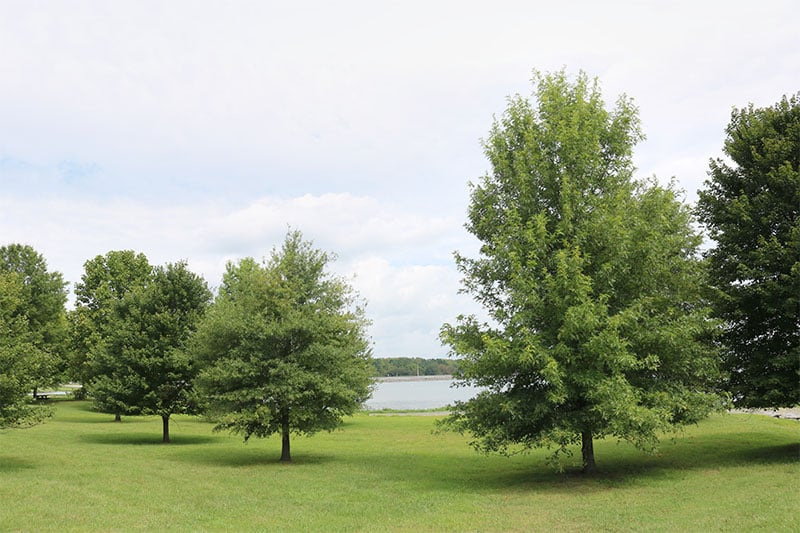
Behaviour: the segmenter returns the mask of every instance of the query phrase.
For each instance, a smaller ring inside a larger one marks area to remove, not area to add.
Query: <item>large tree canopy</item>
[[[25,312],[23,275],[0,271],[0,429],[30,425],[40,422],[49,412],[40,405],[33,405],[29,399],[28,394],[36,385],[36,373],[38,350],[34,344],[35,337],[31,332]]]
[[[711,281],[716,290],[715,308],[725,323],[725,369],[729,375],[728,383],[735,404],[752,407],[792,406],[800,403],[800,218],[800,97],[799,93],[768,108],[757,109],[752,106],[733,111],[723,149],[729,160],[712,160],[705,190],[699,191],[698,215],[716,242],[716,247],[707,252]]]
[[[281,249],[273,251],[268,261],[263,264],[249,258],[228,265],[217,299],[202,322],[195,338],[194,352],[204,366],[198,384],[209,404],[210,413],[218,420],[217,430],[226,429],[242,434],[246,440],[252,436],[265,437],[277,433],[282,435],[282,461],[291,461],[289,433],[312,434],[320,430],[332,430],[340,424],[343,416],[351,414],[368,398],[371,381],[370,349],[365,333],[366,321],[355,294],[345,281],[328,273],[329,255],[316,249],[296,231],[290,231]]]
[[[44,257],[28,245],[11,244],[0,247],[0,273],[5,276],[8,290],[13,292],[14,296],[4,311],[7,320],[15,324],[14,329],[24,326],[24,341],[28,346],[25,357],[30,381],[31,390],[41,387],[53,386],[60,381],[66,368],[64,344],[67,330],[65,305],[67,297],[66,284],[61,273],[49,271]]]
[[[155,414],[162,417],[162,442],[170,442],[169,423],[172,413],[196,413],[197,407],[192,391],[196,368],[185,349],[186,343],[209,304],[211,295],[204,280],[187,269],[186,263],[181,262],[155,268],[145,283],[126,292],[113,306],[108,328],[101,340],[93,348],[90,361],[92,379],[87,385],[88,391],[98,404],[117,413],[132,415]]]
[[[117,306],[130,293],[143,287],[150,278],[153,270],[145,255],[131,250],[119,250],[100,255],[85,262],[81,281],[75,285],[76,304],[74,310],[70,314],[71,332],[72,368],[73,377],[87,387],[96,375],[110,374],[111,369],[102,367],[101,362],[109,359],[101,356],[106,355],[105,342],[116,329]],[[101,398],[95,398],[95,405],[102,410],[121,415],[120,407],[113,405],[104,405]],[[92,361],[93,354],[99,354],[101,359]]]
[[[690,214],[671,189],[633,180],[632,147],[642,138],[635,106],[626,98],[620,98],[611,112],[606,110],[598,85],[582,74],[573,82],[562,72],[551,75],[535,74],[534,102],[518,96],[511,99],[504,114],[494,124],[483,146],[493,169],[473,187],[467,229],[481,240],[480,258],[456,257],[466,288],[487,310],[491,323],[481,323],[474,317],[460,317],[457,325],[444,324],[441,338],[461,360],[461,382],[487,388],[473,400],[457,404],[445,425],[474,435],[473,445],[482,450],[507,453],[531,447],[556,447],[555,459],[580,442],[585,470],[594,469],[593,438],[608,436],[622,438],[647,451],[655,448],[660,432],[700,418],[722,402],[708,387],[717,378],[716,355],[707,342],[714,328],[701,298],[702,270],[694,255],[701,239],[692,231]]]

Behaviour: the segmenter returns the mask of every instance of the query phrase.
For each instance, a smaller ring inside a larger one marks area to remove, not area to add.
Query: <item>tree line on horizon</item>
[[[675,186],[634,178],[633,147],[644,138],[635,105],[624,95],[608,110],[597,83],[582,72],[573,80],[562,71],[551,74],[534,73],[532,97],[513,96],[482,144],[491,169],[472,186],[466,228],[482,242],[478,257],[455,256],[465,289],[488,311],[489,323],[467,315],[441,327],[441,341],[450,348],[452,359],[372,358],[363,303],[349,284],[327,271],[334,256],[317,249],[295,229],[263,262],[248,258],[229,263],[217,294],[182,262],[152,266],[144,255],[130,250],[109,251],[85,262],[82,280],[75,284],[76,308],[66,311],[67,284],[30,245],[11,244],[0,247],[0,429],[41,423],[52,411],[35,398],[37,391],[67,380],[80,381],[97,409],[119,417],[154,413],[163,419],[163,442],[168,442],[171,415],[207,413],[220,429],[258,438],[281,434],[283,460],[291,460],[289,436],[333,429],[368,398],[374,376],[454,374],[460,383],[482,387],[476,398],[456,404],[440,426],[473,435],[472,445],[483,451],[513,454],[531,447],[551,447],[555,464],[579,445],[585,471],[595,469],[593,439],[615,437],[648,452],[655,450],[661,434],[728,407],[782,407],[800,402],[800,92],[769,107],[734,109],[723,140],[726,159],[710,160],[708,178],[695,206],[687,206]],[[701,253],[698,221],[717,245]]]
[[[458,371],[458,359],[411,357],[374,357],[372,361],[375,370],[374,375],[378,377],[409,376],[457,375]]]

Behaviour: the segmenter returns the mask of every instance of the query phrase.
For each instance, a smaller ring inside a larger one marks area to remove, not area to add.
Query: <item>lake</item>
[[[465,401],[475,396],[481,389],[477,387],[450,387],[455,382],[448,376],[420,376],[418,377],[384,378],[376,383],[372,396],[365,404],[366,408],[371,410],[390,409],[413,409],[431,409],[443,407],[456,401]]]

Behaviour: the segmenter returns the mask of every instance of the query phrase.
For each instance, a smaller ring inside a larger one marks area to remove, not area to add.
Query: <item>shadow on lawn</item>
[[[210,466],[227,467],[267,466],[286,467],[305,465],[319,465],[333,462],[339,460],[336,456],[323,454],[293,453],[294,462],[286,463],[280,461],[280,446],[273,449],[267,449],[261,446],[256,447],[243,444],[238,449],[224,448],[206,448],[182,452],[172,457],[177,460]]]
[[[123,416],[121,421],[116,421],[114,414],[105,413],[97,410],[93,407],[92,402],[82,400],[80,401],[70,401],[71,412],[61,417],[63,421],[71,423],[90,424],[116,424],[136,422],[142,421],[143,417],[131,416]]]
[[[35,468],[35,464],[27,460],[14,457],[0,456],[0,473],[8,473],[29,470]]]
[[[600,490],[608,486],[616,486],[639,482],[644,479],[652,480],[680,476],[682,471],[719,469],[740,467],[755,464],[788,464],[800,462],[800,442],[770,443],[776,435],[767,432],[752,434],[732,433],[664,439],[659,452],[653,455],[643,453],[626,444],[609,442],[594,446],[598,470],[592,475],[585,475],[575,463],[563,473],[558,473],[547,467],[540,458],[530,457],[530,470],[500,468],[493,472],[486,472],[476,482],[488,489],[505,488],[560,490],[573,490],[576,483],[581,483],[583,489]],[[577,458],[573,457],[573,464],[580,459],[580,450],[575,450]],[[463,472],[460,476],[473,476],[468,472]]]
[[[312,441],[305,442],[293,452],[294,466],[315,468],[320,465],[336,466],[353,472],[354,476],[379,483],[381,479],[406,485],[414,490],[451,491],[482,494],[503,491],[564,492],[578,490],[591,492],[653,480],[679,478],[689,471],[734,468],[752,465],[787,465],[800,462],[800,444],[794,432],[778,433],[753,428],[743,431],[708,431],[698,435],[693,432],[662,440],[660,452],[654,455],[645,454],[624,443],[608,440],[595,443],[595,449],[598,471],[590,476],[582,474],[579,467],[580,449],[576,448],[565,473],[558,473],[546,464],[547,450],[539,450],[509,458],[472,452],[465,443],[462,447],[442,446],[435,434],[423,446],[416,448],[402,444],[377,449],[368,445],[334,451],[322,447],[316,450]],[[224,468],[264,467],[270,469],[288,466],[279,461],[280,445],[272,440],[273,446],[265,446],[258,442],[233,448],[228,446],[185,448],[170,456],[173,460]]]
[[[84,434],[79,437],[82,441],[94,444],[115,445],[156,445],[176,446],[206,444],[217,440],[214,436],[191,435],[172,435],[169,444],[164,444],[161,439],[161,435],[151,432],[146,433],[96,433]]]

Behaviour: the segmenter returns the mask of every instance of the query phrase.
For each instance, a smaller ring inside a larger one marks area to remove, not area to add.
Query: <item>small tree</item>
[[[192,391],[196,368],[184,350],[185,344],[210,301],[211,295],[204,280],[187,269],[184,262],[155,268],[149,281],[125,294],[114,306],[114,315],[102,342],[97,345],[91,359],[93,380],[89,383],[89,392],[101,405],[110,406],[117,412],[130,415],[155,414],[162,418],[162,442],[170,442],[169,423],[172,413],[196,413],[197,407]]]
[[[736,404],[751,407],[771,407],[792,406],[800,403],[800,217],[800,93],[767,108],[756,109],[752,106],[733,111],[723,149],[730,161],[712,160],[706,188],[699,192],[698,214],[717,246],[707,252],[711,282],[716,290],[715,311],[725,324],[724,367],[728,374],[727,384]]]
[[[613,435],[647,451],[655,449],[660,432],[701,418],[722,402],[709,388],[716,376],[716,355],[707,342],[715,328],[701,299],[702,269],[694,254],[701,239],[692,231],[690,215],[672,189],[633,180],[632,148],[642,137],[635,107],[623,96],[612,111],[606,111],[598,86],[582,74],[572,84],[563,72],[546,76],[536,74],[535,105],[520,97],[513,98],[483,145],[493,168],[473,189],[467,229],[482,241],[479,259],[456,256],[466,290],[485,306],[495,324],[481,324],[473,317],[460,317],[457,325],[443,325],[442,338],[460,358],[460,382],[488,388],[471,401],[457,404],[444,425],[473,434],[473,445],[481,450],[511,453],[515,447],[556,447],[555,460],[573,444],[581,444],[584,471],[595,469],[593,439]]]
[[[331,430],[340,425],[343,416],[352,414],[370,394],[371,370],[369,345],[365,335],[366,320],[350,285],[325,271],[331,256],[313,248],[298,231],[290,231],[280,250],[274,250],[266,263],[260,264],[249,257],[228,266],[217,299],[202,323],[195,338],[194,350],[203,367],[198,382],[211,414],[218,419],[216,430],[227,429],[243,435],[246,441],[252,436],[265,437],[278,433],[282,438],[281,461],[291,461],[290,432],[310,435],[320,430]]]

